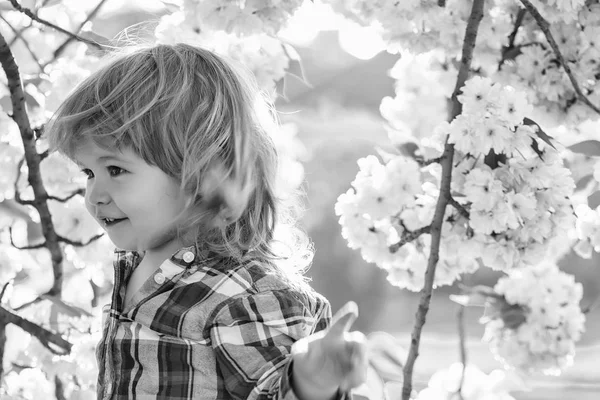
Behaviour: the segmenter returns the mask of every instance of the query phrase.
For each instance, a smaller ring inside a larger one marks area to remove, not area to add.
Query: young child
[[[115,279],[111,305],[105,306],[102,339],[97,348],[99,372],[98,399],[295,399],[308,400],[349,398],[350,389],[364,383],[368,362],[363,334],[348,331],[358,312],[353,302],[331,322],[330,303],[310,288],[301,273],[313,254],[300,230],[294,228],[290,211],[275,190],[277,155],[268,130],[277,127],[252,78],[238,66],[206,50],[183,44],[146,47],[116,56],[76,88],[53,117],[46,130],[51,149],[60,151],[78,164],[87,176],[86,206],[119,250],[115,250]]]

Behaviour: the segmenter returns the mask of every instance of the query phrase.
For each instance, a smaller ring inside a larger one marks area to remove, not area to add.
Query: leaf
[[[176,3],[177,2],[165,0],[161,0],[161,1],[168,12],[169,14],[180,11],[181,10],[181,6]]]
[[[588,174],[577,181],[575,191],[580,191],[586,188],[588,185],[593,179],[593,174]]]
[[[526,117],[523,120],[523,124],[527,125],[528,126],[533,126],[537,128],[535,132],[540,139],[541,139],[553,148],[556,149],[556,148],[551,141],[552,137],[545,133],[541,127],[534,121]]]
[[[531,147],[538,156],[543,160],[543,152],[539,149],[538,142],[534,139],[532,137],[532,142]]]
[[[56,307],[56,311],[61,313],[61,314],[73,317],[79,318],[83,316],[91,317],[93,315],[85,310],[79,307],[68,304],[61,299],[55,296],[46,295],[42,295],[41,297],[52,302]]]
[[[284,42],[282,45],[284,51],[289,59],[289,65],[286,71],[287,73],[296,77],[309,87],[312,87],[307,80],[305,75],[300,56],[296,50],[289,44]]]
[[[356,388],[352,389],[352,399],[357,400],[386,400],[384,389],[385,391],[384,383],[375,370],[369,365],[367,372],[366,382]]]
[[[288,100],[288,98],[286,94],[286,86],[285,77],[282,78],[275,82],[275,89],[277,96],[283,98],[283,99]]]
[[[593,193],[588,197],[588,204],[591,209],[596,209],[600,204],[600,191],[597,191]]]
[[[373,332],[367,336],[367,344],[369,351],[369,364],[385,382],[390,381],[403,381],[403,364],[406,359],[408,354],[406,350],[395,337],[385,332]]]
[[[484,315],[480,321],[483,323],[489,322],[490,320],[501,319],[507,328],[515,330],[527,320],[528,311],[525,307],[518,304],[510,304],[503,297],[500,299],[495,299],[487,304]]]
[[[577,143],[568,147],[572,152],[583,154],[592,157],[596,156],[600,156],[600,141],[596,140],[587,140]]]
[[[410,142],[405,142],[398,146],[397,147],[401,154],[410,157],[414,159],[418,158],[417,152],[419,151],[419,147],[416,143]]]
[[[397,154],[391,153],[386,151],[379,147],[375,147],[375,149],[383,160],[384,164],[386,164],[393,159],[397,157]]]

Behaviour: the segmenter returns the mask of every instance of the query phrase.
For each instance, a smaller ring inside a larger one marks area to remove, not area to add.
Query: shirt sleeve
[[[318,299],[314,307],[299,298],[297,293],[287,290],[274,290],[232,298],[226,302],[218,312],[210,329],[211,342],[216,355],[217,367],[223,379],[224,389],[232,398],[242,400],[298,400],[291,386],[291,346],[297,340],[328,327],[331,317],[331,310],[328,302],[322,298]],[[347,395],[341,394],[338,399],[348,399]]]

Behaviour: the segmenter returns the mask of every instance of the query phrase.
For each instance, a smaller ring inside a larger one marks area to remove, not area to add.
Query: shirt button
[[[195,257],[194,253],[190,251],[188,251],[183,254],[183,260],[187,263],[189,263],[193,261]]]
[[[165,276],[161,273],[157,273],[156,275],[155,273],[154,279],[157,284],[163,284],[165,280]]]

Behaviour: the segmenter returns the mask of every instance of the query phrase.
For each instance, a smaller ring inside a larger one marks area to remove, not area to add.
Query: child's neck
[[[163,262],[168,259],[178,250],[184,246],[183,242],[179,240],[174,240],[170,242],[159,248],[145,251],[142,256],[142,259],[138,267],[143,265],[144,269],[152,271],[158,269]]]

